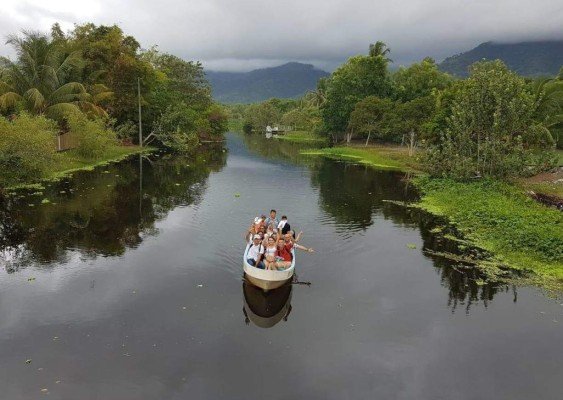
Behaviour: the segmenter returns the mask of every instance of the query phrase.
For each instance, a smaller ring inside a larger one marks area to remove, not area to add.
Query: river
[[[81,173],[28,194],[19,193],[1,201],[0,219],[0,398],[7,400],[32,399],[300,399],[561,399],[563,368],[563,303],[545,296],[539,289],[482,283],[477,276],[425,251],[441,247],[431,233],[432,223],[395,203],[416,198],[403,173],[374,170],[360,165],[298,156],[300,145],[230,133],[223,149],[198,152],[196,159],[184,159],[160,153]],[[287,215],[292,226],[305,233],[301,243],[316,250],[315,254],[297,253],[298,283],[266,295],[242,282],[243,235],[253,217],[272,208]]]

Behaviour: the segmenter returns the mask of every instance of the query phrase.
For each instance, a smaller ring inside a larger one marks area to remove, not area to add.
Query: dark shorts
[[[265,269],[265,265],[264,265],[263,261],[260,261],[257,266],[255,260],[251,258],[252,259],[247,259],[247,263],[250,265],[260,269]]]

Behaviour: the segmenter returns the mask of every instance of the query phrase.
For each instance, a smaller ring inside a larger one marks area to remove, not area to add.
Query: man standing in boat
[[[276,217],[276,210],[272,209],[270,212],[270,216],[266,219],[264,224],[267,228],[271,223],[273,226],[273,228],[277,230],[278,226],[280,222]]]

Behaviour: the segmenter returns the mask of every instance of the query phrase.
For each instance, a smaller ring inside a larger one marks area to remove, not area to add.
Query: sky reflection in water
[[[375,171],[361,166],[298,156],[299,145],[229,134],[226,152],[199,152],[196,161],[162,156],[143,160],[143,182],[139,183],[139,159],[84,174],[46,188],[43,194],[5,201],[1,209],[0,239],[4,268],[0,276],[0,384],[3,399],[38,399],[46,388],[50,398],[108,399],[201,398],[224,399],[285,398],[332,399],[361,398],[514,399],[559,398],[562,369],[563,306],[532,289],[477,284],[475,275],[458,271],[446,261],[424,255],[422,249],[439,247],[429,231],[434,223],[384,200],[401,201],[415,197],[400,173]],[[298,253],[298,279],[311,285],[298,285],[265,295],[242,284],[243,233],[252,216],[274,208],[287,215],[294,228],[305,231],[303,243],[318,250],[315,254]]]

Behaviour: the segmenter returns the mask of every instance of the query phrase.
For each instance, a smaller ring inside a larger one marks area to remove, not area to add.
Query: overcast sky
[[[289,61],[312,63],[319,68],[331,71],[352,55],[365,54],[370,43],[380,40],[385,42],[391,50],[391,58],[398,64],[407,65],[429,55],[439,61],[447,56],[471,49],[480,43],[491,40],[508,42],[541,39],[563,39],[563,0],[404,0],[400,1],[362,0],[120,0],[2,0],[0,18],[0,55],[14,57],[11,49],[4,44],[6,35],[16,33],[23,29],[48,31],[54,22],[59,22],[65,31],[71,29],[74,23],[117,24],[129,35],[135,36],[144,49],[158,44],[160,50],[174,54],[187,60],[200,60],[205,68],[213,70],[246,71],[260,67],[277,65]]]

